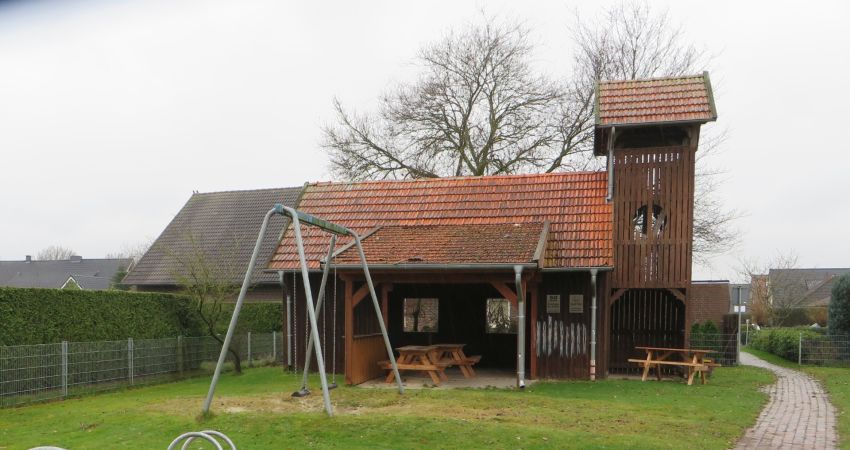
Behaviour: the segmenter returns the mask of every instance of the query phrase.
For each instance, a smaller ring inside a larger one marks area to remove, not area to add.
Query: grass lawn
[[[805,365],[801,366],[794,362],[789,361],[772,354],[754,349],[747,348],[746,351],[773,364],[806,372],[820,381],[826,390],[833,404],[838,410],[838,430],[841,448],[850,450],[850,368],[844,367],[826,367]]]
[[[223,374],[213,408],[215,415],[199,424],[196,419],[209,382],[207,377],[26,407],[0,410],[0,449],[24,449],[39,445],[56,445],[71,449],[105,448],[162,449],[181,432],[212,428],[226,432],[243,450],[311,447],[362,448],[542,448],[585,447],[608,448],[728,448],[754,421],[767,398],[757,387],[774,382],[770,372],[751,367],[718,368],[708,385],[687,386],[680,381],[642,382],[635,380],[606,380],[595,382],[542,382],[524,390],[408,390],[403,397],[391,389],[370,389],[342,386],[331,393],[337,416],[326,418],[321,408],[321,394],[295,400],[288,395],[297,388],[297,375],[282,374],[279,368],[253,368],[241,376]]]

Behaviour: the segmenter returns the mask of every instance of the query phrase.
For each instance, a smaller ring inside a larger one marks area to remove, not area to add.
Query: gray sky
[[[440,1],[414,2],[331,2],[122,0],[118,1],[31,0],[0,4],[0,259],[20,259],[54,243],[70,247],[85,257],[97,257],[158,235],[195,189],[203,191],[289,186],[330,178],[324,153],[319,150],[320,126],[332,119],[331,100],[336,95],[347,105],[366,112],[375,106],[377,95],[394,83],[411,79],[417,73],[411,59],[421,44],[438,39],[447,29],[478,20],[484,2]],[[737,257],[767,259],[778,251],[796,250],[803,266],[850,266],[850,152],[843,128],[850,120],[850,91],[845,80],[850,72],[850,2],[746,2],[738,1],[652,2],[685,27],[688,37],[715,55],[710,68],[721,125],[730,134],[714,164],[728,170],[719,197],[731,207],[746,213],[737,223],[743,237],[740,249],[715,259],[712,267],[695,267],[695,278],[734,278]],[[574,9],[585,15],[595,15],[606,2],[487,1],[486,13],[526,22],[538,44],[535,65],[553,76],[569,75],[571,58],[570,31]]]

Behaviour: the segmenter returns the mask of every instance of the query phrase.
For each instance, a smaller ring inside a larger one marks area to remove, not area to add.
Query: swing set
[[[310,394],[307,388],[307,377],[311,359],[311,352],[314,352],[321,383],[325,411],[329,416],[333,415],[329,392],[330,387],[328,383],[321,343],[317,325],[317,312],[321,309],[337,236],[348,236],[352,238],[358,250],[363,271],[376,314],[387,352],[400,394],[404,392],[395,357],[388,336],[359,235],[345,227],[280,204],[276,204],[265,215],[233,313],[202,410],[204,414],[208,413],[236,326],[241,308],[249,286],[253,269],[271,216],[277,214],[289,217],[292,223],[304,288],[306,308],[309,322],[310,333],[305,353],[305,362],[301,389],[292,395],[298,397]],[[301,232],[301,222],[317,227],[331,234],[330,247],[324,266],[317,305],[312,294]],[[335,362],[336,342],[334,342],[333,387],[336,387],[335,378]],[[334,300],[334,336],[336,332],[336,313]],[[336,288],[336,276],[334,276],[334,285]]]

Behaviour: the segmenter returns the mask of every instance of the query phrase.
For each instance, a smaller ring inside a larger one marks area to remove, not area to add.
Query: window
[[[405,298],[403,305],[404,320],[403,327],[403,332],[437,332],[438,328],[438,308],[439,302],[437,298]]]
[[[499,298],[489,298],[486,303],[486,333],[497,333],[508,334],[517,332],[517,326],[516,309],[507,299]]]
[[[648,206],[644,205],[638,208],[633,217],[633,223],[634,233],[636,237],[646,237],[647,235],[649,223],[647,216]],[[656,204],[653,204],[652,209],[652,217],[653,237],[659,237],[665,228],[667,221],[667,214],[664,212],[662,207]]]

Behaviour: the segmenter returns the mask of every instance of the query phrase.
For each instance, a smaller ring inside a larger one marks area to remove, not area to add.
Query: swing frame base
[[[290,397],[294,397],[299,398],[309,396],[311,393],[309,389],[305,387],[303,387],[303,388],[299,390],[292,393]]]

